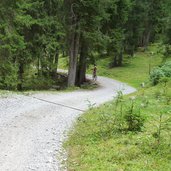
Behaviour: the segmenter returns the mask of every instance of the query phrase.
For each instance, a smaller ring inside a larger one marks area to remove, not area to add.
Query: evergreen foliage
[[[167,50],[167,57],[170,53],[170,46],[171,42],[170,38],[171,22],[171,4],[169,0],[160,0],[156,3],[154,0],[105,0],[62,0],[58,1],[52,0],[1,0],[0,5],[0,89],[16,89],[20,90],[24,89],[24,81],[32,82],[32,78],[39,80],[40,77],[51,82],[57,81],[57,71],[59,55],[69,56],[69,68],[68,85],[80,85],[86,81],[85,75],[87,67],[90,62],[96,63],[97,57],[93,56],[97,53],[99,57],[104,55],[114,57],[110,65],[112,67],[122,66],[124,59],[124,53],[133,56],[135,51],[140,47],[145,50],[151,42],[160,41]]]

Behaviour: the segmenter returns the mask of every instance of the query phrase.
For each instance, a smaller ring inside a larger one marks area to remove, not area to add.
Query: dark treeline
[[[69,57],[69,63],[68,86],[80,85],[84,82],[88,59],[93,62],[93,57],[94,51],[100,55],[104,54],[113,57],[112,67],[122,66],[123,60],[123,54],[127,54],[133,56],[138,47],[143,47],[145,50],[151,42],[160,41],[167,47],[171,44],[171,4],[170,0],[94,0],[1,0],[0,3],[0,89],[16,89],[21,90],[25,88],[25,84],[35,84],[43,83],[46,85],[55,80],[59,79],[56,72],[57,71],[59,55],[64,55]]]

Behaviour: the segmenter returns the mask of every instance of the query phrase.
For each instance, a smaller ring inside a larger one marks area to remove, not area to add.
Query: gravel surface
[[[67,169],[62,164],[67,158],[66,152],[62,146],[67,137],[67,131],[72,127],[74,122],[83,112],[83,111],[88,109],[90,105],[94,104],[99,105],[114,98],[119,90],[122,90],[124,94],[128,94],[137,90],[125,84],[103,77],[98,77],[98,81],[100,85],[100,88],[93,90],[82,90],[64,93],[38,93],[27,96],[21,95],[10,95],[10,97],[0,98],[0,171],[62,171]]]

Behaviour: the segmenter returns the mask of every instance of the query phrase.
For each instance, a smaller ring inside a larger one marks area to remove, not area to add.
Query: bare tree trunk
[[[117,67],[122,66],[123,60],[123,51],[122,50],[119,52],[115,52],[114,57],[113,63],[112,63],[111,67]]]
[[[37,68],[37,73],[39,77],[41,73],[41,68],[40,70],[41,66],[40,55],[38,55]]]
[[[76,84],[79,86],[82,84],[86,81],[86,66],[87,62],[88,48],[86,42],[83,40],[82,42],[80,54],[79,63],[78,67],[77,74]]]
[[[117,67],[118,65],[118,53],[116,51],[114,55],[114,60],[112,66],[113,67]]]
[[[149,29],[146,34],[146,36],[144,42],[145,49],[147,49],[148,46],[150,41],[151,33],[151,29]]]
[[[20,91],[24,90],[23,89],[22,82],[23,84],[23,77],[24,69],[24,65],[21,61],[19,64],[18,77],[19,82],[17,86],[17,90]]]
[[[76,73],[77,65],[78,55],[79,47],[80,37],[79,24],[79,20],[77,15],[74,10],[74,5],[75,5],[73,1],[66,0],[65,2],[69,9],[70,10],[68,14],[68,24],[69,30],[68,29],[69,49],[69,62],[68,79],[68,86],[75,86],[76,80]],[[68,2],[69,4],[66,3]]]
[[[55,55],[54,53],[53,62],[52,69],[51,73],[52,72],[51,74],[54,80],[55,78],[56,80],[57,70],[58,62],[59,56],[59,52],[57,48]]]
[[[118,66],[122,66],[123,58],[123,52],[121,51],[119,55],[118,64]]]
[[[151,36],[152,26],[151,25],[147,25],[147,26],[140,40],[140,46],[145,48],[143,49],[146,50],[149,44]]]
[[[76,79],[76,75],[77,63],[78,58],[79,42],[79,37],[80,37],[78,32],[77,31],[73,31],[75,32],[71,33],[71,41],[70,45],[69,58],[69,64],[68,79],[68,86],[75,86]]]

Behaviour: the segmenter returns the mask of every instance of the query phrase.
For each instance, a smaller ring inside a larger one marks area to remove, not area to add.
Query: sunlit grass
[[[126,96],[121,100],[117,106],[115,101],[104,104],[97,108],[91,109],[79,118],[74,128],[69,135],[69,139],[65,145],[69,155],[68,162],[68,170],[71,171],[170,171],[171,169],[171,122],[171,80],[165,87],[164,83],[151,87],[148,83],[148,87],[140,88],[140,84],[143,82],[149,82],[149,70],[161,63],[162,59],[159,54],[155,53],[150,57],[152,51],[157,51],[156,46],[151,46],[148,52],[138,52],[134,57],[126,61],[123,67],[109,69],[109,63],[111,62],[111,58],[107,58],[97,61],[98,74],[125,82],[139,89],[139,91],[131,95]],[[130,96],[135,97],[135,110],[140,111],[140,115],[144,118],[144,125],[140,132],[134,132],[128,131],[123,120],[124,116],[130,108],[131,103]],[[160,137],[159,134],[160,123],[161,124]],[[92,65],[88,71],[90,74]],[[159,120],[162,115],[162,121]]]
[[[124,62],[123,67],[121,67],[109,68],[109,64],[112,60],[111,58],[107,58],[97,61],[98,75],[109,77],[111,78],[125,82],[135,87],[139,87],[142,82],[146,82],[149,76],[149,73],[152,68],[160,64],[162,60],[160,56],[158,55],[151,55],[151,52],[149,51],[145,53],[140,52],[136,53],[134,57],[130,58],[126,57],[125,64]],[[89,69],[89,73],[91,72]]]
[[[127,132],[119,130],[116,125],[120,122],[117,118],[117,115],[120,114],[120,111],[115,112],[115,101],[105,104],[98,108],[92,109],[86,113],[86,114],[79,118],[74,131],[71,132],[69,140],[66,145],[67,145],[69,152],[69,159],[68,164],[69,170],[80,171],[95,171],[93,170],[102,171],[114,171],[112,170],[121,171],[119,170],[128,171],[140,171],[138,170],[147,171],[170,171],[171,169],[170,158],[171,160],[171,148],[170,144],[171,140],[171,130],[165,125],[170,124],[169,118],[171,113],[171,100],[168,105],[167,103],[156,96],[163,91],[163,85],[159,85],[149,89],[142,90],[134,94],[136,98],[136,105],[141,106],[144,102],[144,98],[146,98],[149,104],[145,107],[141,107],[141,113],[145,118],[145,122],[144,127],[141,132]],[[158,130],[159,125],[160,121],[160,116],[163,110],[163,128],[161,133],[161,137],[160,144],[158,144],[157,140],[154,136]],[[129,97],[125,97],[124,100],[123,112],[130,105],[130,101]],[[171,94],[171,83],[169,83],[167,92]],[[165,113],[164,111],[167,106],[167,112]]]
[[[68,69],[69,59],[68,57],[64,57],[60,55],[58,63],[58,68],[61,69]]]
[[[129,57],[125,54],[124,59],[123,66],[121,67],[110,68],[109,65],[112,61],[112,57],[107,57],[100,59],[97,60],[97,74],[100,76],[104,76],[118,80],[125,82],[133,86],[138,88],[142,82],[144,82],[148,81],[149,73],[152,68],[160,64],[162,60],[161,55],[162,54],[157,53],[157,45],[151,45],[148,50],[149,51],[143,52],[138,52],[133,56],[135,57]],[[68,57],[64,57],[60,56],[59,60],[59,64],[58,68],[63,69],[68,69]],[[93,64],[88,67],[87,73],[92,74],[92,72]]]

